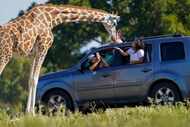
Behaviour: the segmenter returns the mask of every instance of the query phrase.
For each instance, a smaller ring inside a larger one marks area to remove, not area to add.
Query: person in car
[[[97,52],[95,55],[93,54],[89,56],[90,62],[91,66],[90,64],[89,70],[94,71],[97,69],[105,67],[108,67],[109,66],[105,60],[101,57],[100,53]]]
[[[122,50],[122,49],[117,47],[116,49],[124,56],[129,56],[130,58],[130,64],[142,64],[144,59],[144,43],[141,39],[137,39],[139,40],[135,40],[132,44],[132,47],[130,48],[126,51]]]

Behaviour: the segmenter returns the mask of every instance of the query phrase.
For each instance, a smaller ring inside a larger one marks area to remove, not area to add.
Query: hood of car
[[[55,78],[64,77],[69,76],[74,72],[77,70],[74,68],[68,68],[70,69],[66,69],[58,72],[54,72],[48,73],[40,77],[39,80],[45,80]]]

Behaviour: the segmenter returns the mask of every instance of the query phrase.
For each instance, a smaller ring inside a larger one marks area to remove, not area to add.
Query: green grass
[[[68,116],[61,115],[49,117],[47,116],[37,115],[34,117],[27,115],[23,115],[21,114],[16,117],[11,118],[6,112],[2,111],[0,113],[0,127],[190,127],[190,110],[188,106],[180,105],[176,105],[178,106],[161,106],[139,107],[129,108],[111,109],[107,109],[105,112],[91,113],[87,115],[84,115],[80,113],[71,114]]]

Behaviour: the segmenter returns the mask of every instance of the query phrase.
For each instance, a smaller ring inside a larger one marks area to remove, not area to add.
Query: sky
[[[20,10],[25,10],[30,6],[32,2],[43,3],[44,3],[48,0],[1,0],[0,9],[0,25],[2,25],[9,21],[10,19],[15,18],[16,18]]]
[[[98,42],[94,40],[90,40],[85,46],[81,47],[80,52],[83,53],[91,49],[92,48],[97,48],[101,46],[102,45]],[[101,42],[102,41],[101,37],[98,37],[96,38],[95,39]]]

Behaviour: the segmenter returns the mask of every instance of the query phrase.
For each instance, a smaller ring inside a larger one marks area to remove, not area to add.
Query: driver
[[[94,71],[97,69],[105,67],[108,67],[110,65],[108,64],[107,63],[100,55],[101,54],[97,52],[95,55],[93,54],[89,56],[90,62],[91,66],[90,64],[89,70]]]

